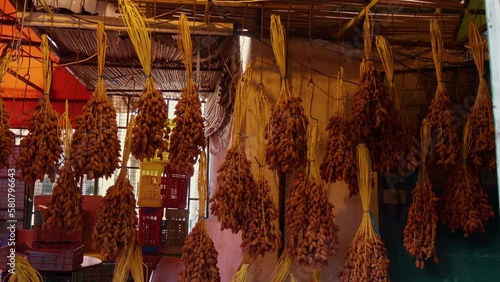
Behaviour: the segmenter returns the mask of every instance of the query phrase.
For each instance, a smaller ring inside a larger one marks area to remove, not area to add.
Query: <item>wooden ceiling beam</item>
[[[127,28],[125,27],[121,18],[115,17],[92,16],[57,14],[49,14],[36,12],[30,13],[25,13],[17,12],[18,25],[24,20],[24,25],[32,27],[59,28],[64,28],[85,29],[96,30],[99,22],[106,22],[105,29],[108,30],[127,32]],[[191,33],[195,35],[232,36],[233,32],[233,23],[215,23],[205,24],[201,22],[190,22],[190,27]],[[145,19],[146,22],[150,27],[148,31],[157,33],[178,34],[178,20],[157,20]]]
[[[378,5],[379,0],[372,0],[365,8],[360,11],[358,15],[357,15],[353,18],[341,28],[341,29],[337,34],[335,37],[335,38],[339,38],[348,30],[353,26],[356,24],[364,17],[366,9],[370,9],[374,7],[377,3]]]
[[[139,63],[135,64],[125,63],[127,64],[119,63],[109,63],[105,62],[105,68],[116,68],[137,69],[141,69],[143,68]],[[183,66],[155,65],[153,62],[152,70],[166,70],[181,71],[185,71],[185,67]],[[76,67],[81,66],[85,67],[92,66],[97,66],[97,61],[88,60],[90,61],[84,61],[77,64],[72,65],[72,67]],[[201,67],[199,71],[208,72],[223,72],[223,68],[213,68]],[[62,59],[61,64],[75,62],[77,59],[72,57],[70,58],[67,57]],[[196,66],[192,66],[195,73],[196,71]]]

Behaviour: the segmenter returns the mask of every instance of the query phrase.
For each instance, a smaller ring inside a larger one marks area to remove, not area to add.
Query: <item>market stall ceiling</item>
[[[51,38],[53,51],[60,56],[60,64],[71,63],[68,67],[92,92],[97,80],[97,59],[94,55],[96,54],[96,30],[53,28],[38,28],[38,32],[46,34]],[[140,63],[136,55],[135,49],[126,34],[115,31],[106,31],[108,42],[104,72],[107,91],[138,91],[143,89],[145,80]],[[168,95],[168,91],[177,95],[185,85],[186,77],[181,55],[177,48],[177,42],[172,35],[158,34],[153,34],[152,38],[153,66],[153,76],[159,90]],[[231,50],[228,37],[211,37],[193,36],[194,53],[194,69],[199,89],[206,92],[213,92],[224,69],[224,62],[227,58]],[[75,40],[66,40],[71,37]]]
[[[361,20],[341,34],[339,33],[353,18],[357,16],[367,3],[375,4],[371,9],[375,22],[375,33],[386,37],[394,44],[404,44],[408,45],[419,44],[428,45],[430,41],[429,30],[429,20],[438,19],[441,24],[444,40],[447,45],[453,45],[464,38],[456,38],[464,16],[473,13],[476,18],[484,19],[484,10],[479,9],[467,10],[470,2],[481,2],[483,1],[439,0],[430,1],[408,0],[382,0],[378,1],[354,0],[340,0],[328,1],[324,0],[304,1],[291,0],[287,1],[229,1],[157,0],[141,0],[145,3],[145,11],[148,16],[156,16],[161,19],[177,19],[181,13],[186,13],[193,21],[202,21],[208,19],[213,22],[225,22],[235,24],[242,34],[268,37],[271,13],[280,15],[289,37],[309,37],[337,42],[339,39],[350,42],[357,40],[361,34]]]
[[[155,21],[176,22],[181,13],[185,13],[189,20],[201,23],[225,23],[233,25],[235,35],[247,35],[255,37],[269,37],[270,15],[275,14],[280,15],[288,37],[301,37],[326,40],[330,42],[348,44],[361,50],[363,44],[361,11],[368,4],[375,22],[373,34],[385,36],[399,51],[414,55],[416,51],[421,54],[421,48],[430,49],[429,21],[436,18],[440,21],[444,41],[448,48],[463,48],[458,37],[465,16],[471,16],[480,23],[484,17],[484,10],[470,10],[470,3],[474,2],[479,5],[482,1],[439,0],[429,1],[407,0],[357,0],[275,1],[271,0],[263,1],[146,0],[137,1],[147,17],[154,17]],[[74,63],[67,68],[86,86],[89,91],[93,90],[97,78],[96,67],[96,34],[94,29],[54,27],[41,25],[31,27],[41,34],[48,34],[52,43],[52,50],[58,57],[61,64]],[[134,49],[125,31],[107,30],[109,41],[107,52],[105,71],[106,84],[108,91],[142,91],[145,79]],[[232,43],[229,36],[213,35],[208,32],[203,35],[194,35],[194,69],[198,69],[197,81],[201,91],[213,92],[219,83],[222,72],[227,71],[227,61],[230,56]],[[153,32],[153,75],[160,91],[173,95],[181,91],[185,82],[184,69],[174,33]],[[30,23],[31,16],[25,15],[25,23]],[[117,3],[117,0],[108,0],[108,3]],[[70,20],[79,18],[69,15]],[[82,22],[92,22],[85,18]]]

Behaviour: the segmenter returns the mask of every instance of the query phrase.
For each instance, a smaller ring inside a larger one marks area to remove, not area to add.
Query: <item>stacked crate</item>
[[[141,167],[138,197],[139,213],[139,242],[142,248],[145,260],[154,261],[154,259],[147,256],[156,255],[162,253],[175,255],[179,254],[188,230],[188,217],[189,213],[186,209],[187,205],[189,176],[173,171],[167,162],[156,159],[149,162],[142,162]],[[147,271],[151,272],[152,268]],[[162,220],[166,217],[166,221]]]
[[[78,268],[83,263],[84,250],[84,246],[82,242],[82,232],[72,232],[68,230],[61,229],[55,230],[49,230],[43,229],[39,226],[34,226],[33,235],[33,241],[31,250],[26,251],[27,257],[33,268],[40,271],[51,271],[70,272]]]

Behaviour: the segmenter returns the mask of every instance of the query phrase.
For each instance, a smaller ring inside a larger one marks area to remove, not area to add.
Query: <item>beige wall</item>
[[[288,39],[288,63],[287,68],[293,95],[302,97],[304,107],[310,123],[315,123],[310,114],[317,119],[320,132],[320,144],[316,157],[316,164],[321,164],[327,140],[326,126],[335,104],[334,96],[336,79],[327,76],[336,76],[341,65],[344,69],[344,79],[355,83],[345,83],[347,93],[351,95],[355,90],[359,75],[360,58],[362,54],[359,49],[343,50],[332,44],[324,45],[324,42],[315,42],[311,45],[308,40],[298,39]],[[346,250],[359,226],[361,220],[362,210],[359,196],[349,198],[347,186],[343,183],[325,184],[330,200],[335,206],[334,212],[339,229],[340,246],[337,254],[332,257],[328,266],[321,273],[321,281],[337,281],[337,274],[342,268]],[[418,125],[418,120],[426,114],[428,104],[434,93],[435,86],[432,82],[433,72],[424,74],[408,73],[397,74],[395,78],[406,111],[413,124]],[[271,104],[275,102],[280,90],[280,78],[268,40],[263,45],[257,40],[252,40],[251,49],[251,60],[254,62],[251,81],[252,85],[249,95],[254,96],[262,79],[264,93],[269,99]],[[220,232],[220,226],[213,218],[206,223],[219,251],[219,264],[223,282],[229,281],[241,261],[242,255],[239,245],[241,241],[240,235],[234,235],[227,231]],[[227,128],[220,134],[211,139],[211,176],[210,187],[212,194],[215,187],[215,179],[216,171],[225,154],[229,141]],[[249,268],[249,281],[268,281],[279,256],[275,253],[259,259]],[[245,132],[247,136],[245,146],[248,157],[252,159],[257,145],[255,133],[258,127],[251,112],[246,119]],[[310,271],[294,265],[292,271],[299,281],[310,281]],[[270,170],[267,176],[271,185],[275,203],[278,203],[277,177]],[[372,210],[377,216],[377,193],[373,192],[372,197]],[[312,72],[313,85],[310,83],[311,73],[308,68],[310,64],[316,72]],[[459,77],[447,76],[451,80],[455,81]],[[349,112],[350,100],[345,108]]]

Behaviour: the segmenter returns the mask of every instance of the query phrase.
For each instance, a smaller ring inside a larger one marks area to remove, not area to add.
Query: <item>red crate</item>
[[[84,249],[84,245],[80,243],[45,243],[33,242],[32,250],[27,251],[28,260],[34,269],[41,271],[72,271],[79,267],[83,263]]]
[[[74,232],[69,230],[61,229],[44,229],[39,226],[34,226],[33,235],[33,241],[36,242],[57,243],[60,242],[82,242],[83,238],[82,234],[83,234],[82,230]]]
[[[139,234],[138,239],[143,251],[147,253],[159,253],[162,251],[161,234],[161,222],[163,217],[164,209],[162,208],[153,208],[139,207]]]
[[[162,183],[166,186],[161,190],[164,195],[163,199],[164,203],[164,207],[168,208],[185,209],[187,205],[187,193],[189,181],[189,177],[185,174],[179,173],[172,170],[170,166],[165,167],[164,175],[165,179],[162,179]]]

